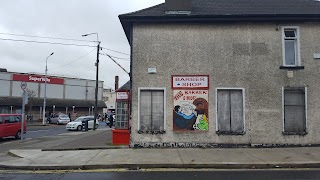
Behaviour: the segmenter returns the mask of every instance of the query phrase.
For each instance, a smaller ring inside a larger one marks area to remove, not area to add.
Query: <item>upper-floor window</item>
[[[283,44],[283,65],[286,66],[299,66],[301,65],[300,61],[300,57],[299,32],[299,28],[297,27],[284,27],[282,28],[283,40],[282,38]]]

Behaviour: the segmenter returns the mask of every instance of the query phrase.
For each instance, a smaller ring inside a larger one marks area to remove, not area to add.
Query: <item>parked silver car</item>
[[[60,125],[58,124],[66,124],[70,122],[70,119],[68,115],[64,114],[58,114],[54,115],[54,116],[50,118],[49,123]]]

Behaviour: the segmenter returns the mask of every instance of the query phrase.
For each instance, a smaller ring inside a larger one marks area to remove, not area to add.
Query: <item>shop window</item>
[[[244,132],[244,109],[243,90],[241,89],[218,89],[217,92],[217,120],[218,126],[217,133],[220,134],[243,134]]]
[[[9,114],[9,107],[2,106],[1,108],[0,106],[0,113],[3,114]]]
[[[122,101],[124,102],[119,101],[121,102],[117,102],[116,115],[116,129],[128,129],[128,105],[127,101]]]
[[[289,89],[284,89],[284,93],[283,91],[284,97],[284,109],[284,134],[305,134],[306,132],[306,105],[305,101],[306,97],[304,88],[287,88]]]
[[[140,90],[139,115],[139,132],[146,133],[151,133],[164,131],[164,90]]]

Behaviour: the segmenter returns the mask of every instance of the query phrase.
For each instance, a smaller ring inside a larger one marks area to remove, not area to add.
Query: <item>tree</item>
[[[26,114],[29,114],[30,111],[30,113],[32,112],[32,108],[35,102],[36,92],[33,90],[27,89],[26,91],[28,95],[28,104],[26,104]]]

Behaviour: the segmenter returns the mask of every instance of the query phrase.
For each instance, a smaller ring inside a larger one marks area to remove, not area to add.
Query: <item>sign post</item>
[[[21,141],[23,140],[24,128],[24,124],[25,108],[25,104],[29,103],[28,102],[28,95],[26,91],[27,85],[27,83],[23,81],[22,83],[21,81],[21,86],[20,86],[23,91],[22,98],[22,112],[21,125],[22,123],[21,128]]]

